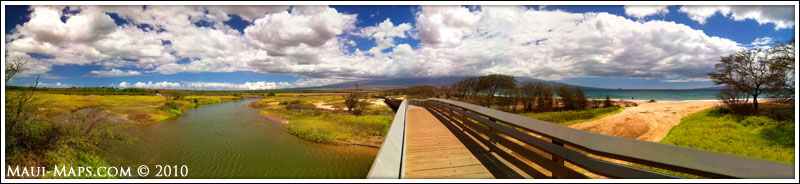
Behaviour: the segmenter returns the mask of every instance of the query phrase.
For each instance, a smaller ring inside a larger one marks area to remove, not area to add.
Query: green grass
[[[237,100],[241,98],[234,96],[187,96],[182,99],[195,103],[197,105],[204,105],[215,104],[220,103],[226,101]]]
[[[34,97],[32,103],[38,107],[38,114],[43,117],[50,118],[61,115],[69,114],[81,109],[103,106],[111,112],[118,114],[124,115],[129,119],[133,121],[146,124],[159,122],[168,119],[179,116],[181,111],[200,105],[214,104],[226,101],[239,99],[238,97],[232,96],[188,96],[181,100],[167,100],[164,96],[121,95],[74,95],[56,94],[44,92],[37,92]],[[158,108],[169,102],[174,102],[177,106],[176,110],[160,109]],[[6,92],[6,95],[13,96],[19,95],[19,92]],[[194,103],[196,98],[198,103]]]
[[[275,116],[289,120],[289,124],[284,128],[287,132],[310,141],[324,143],[347,142],[363,142],[373,138],[384,136],[387,132],[393,118],[393,113],[390,108],[383,106],[369,106],[360,117],[343,111],[337,111],[313,109],[293,110],[287,109],[285,104],[294,105],[300,104],[305,105],[310,105],[317,102],[324,102],[327,104],[337,104],[344,99],[340,96],[309,96],[303,97],[291,96],[289,97],[273,97],[252,103],[250,107],[264,108],[259,112],[266,115]],[[280,105],[266,105],[274,102],[284,102]]]
[[[613,114],[621,112],[622,108],[617,106],[611,107],[603,107],[591,109],[574,111],[576,110],[564,111],[549,112],[537,113],[522,113],[518,115],[520,115],[540,120],[563,125],[568,125],[582,122],[590,120],[597,119]]]
[[[778,121],[768,117],[759,115],[739,116],[726,113],[724,108],[710,108],[689,115],[681,119],[681,123],[671,129],[667,135],[660,143],[676,145],[732,154],[740,156],[789,163],[795,163],[794,132],[794,122],[790,120]],[[699,177],[635,164],[633,166],[646,168],[652,170],[685,177],[694,178]]]

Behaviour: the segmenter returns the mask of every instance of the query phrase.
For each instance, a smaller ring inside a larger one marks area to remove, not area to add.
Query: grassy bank
[[[670,130],[667,136],[659,142],[663,143],[726,153],[742,156],[788,163],[795,163],[794,132],[794,120],[768,117],[776,110],[768,110],[758,115],[742,116],[729,114],[726,108],[719,107],[704,110],[687,116],[681,119],[681,123]],[[696,176],[688,175],[645,166],[633,165],[638,167],[642,167],[661,172],[692,178],[697,178]]]
[[[393,113],[390,108],[384,106],[372,105],[367,108],[363,115],[356,116],[342,110],[342,104],[344,99],[340,96],[335,96],[328,95],[324,96],[297,96],[273,97],[252,103],[250,107],[264,108],[259,112],[265,115],[280,117],[289,121],[285,128],[287,132],[310,141],[324,143],[333,143],[340,142],[378,146],[381,139],[386,133],[393,118]],[[314,103],[333,107],[337,110],[323,109],[317,108]]]
[[[568,125],[582,122],[590,120],[597,119],[613,114],[621,112],[622,108],[618,106],[613,106],[611,107],[603,107],[584,110],[579,110],[559,111],[553,112],[531,113],[520,113],[520,115],[540,120],[563,125]]]
[[[139,123],[147,124],[161,121],[178,116],[185,110],[200,105],[204,105],[220,103],[224,101],[236,100],[239,97],[231,96],[188,96],[181,100],[169,100],[162,96],[122,95],[70,95],[46,93],[38,92],[33,99],[32,104],[37,107],[37,114],[43,118],[53,118],[57,116],[70,114],[84,108],[103,107],[110,112],[124,116],[129,120]],[[16,92],[8,92],[5,94],[12,97],[19,94]],[[175,103],[175,106],[163,107],[169,102]]]
[[[184,100],[194,103],[197,105],[204,105],[215,104],[227,101],[237,100],[241,98],[234,96],[187,96],[183,98],[185,99]]]

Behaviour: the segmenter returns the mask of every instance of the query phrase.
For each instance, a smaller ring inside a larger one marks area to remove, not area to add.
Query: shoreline
[[[358,140],[342,141],[344,140],[333,140],[332,143],[334,145],[344,145],[359,146],[373,148],[380,148],[385,138],[379,138],[381,139]],[[276,116],[264,114],[259,112],[259,116],[260,115],[267,118],[268,120],[279,123],[284,127],[288,126],[289,120]],[[308,140],[291,133],[286,132],[296,137],[306,141],[315,142]],[[259,109],[264,107],[255,107],[248,105],[248,107],[253,108]],[[267,104],[270,105],[278,105],[277,104]],[[327,144],[325,143],[319,143],[322,144]]]
[[[675,126],[679,124],[681,119],[688,115],[699,111],[718,106],[722,101],[683,101],[679,102],[659,101],[651,103],[642,103],[636,102],[638,106],[625,108],[622,112],[595,120],[574,124],[567,126],[580,130],[608,135],[631,138],[636,139],[653,142],[657,142],[663,138]]]

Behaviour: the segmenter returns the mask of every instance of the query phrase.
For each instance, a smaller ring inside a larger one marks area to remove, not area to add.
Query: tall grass
[[[622,107],[616,106],[610,107],[603,107],[591,109],[581,110],[558,111],[554,112],[530,113],[522,113],[518,115],[520,115],[540,120],[563,125],[568,125],[578,123],[589,120],[596,119],[604,117],[608,115],[615,114],[621,112]]]
[[[663,143],[728,153],[743,156],[778,161],[788,163],[795,163],[794,150],[794,122],[780,122],[764,116],[750,116],[740,117],[722,112],[725,109],[717,108],[711,108],[684,117],[679,125],[675,126],[661,142]]]
[[[741,116],[729,114],[727,109],[723,107],[717,107],[704,110],[691,114],[681,119],[681,123],[671,129],[667,136],[659,142],[662,143],[732,154],[740,156],[789,163],[795,163],[794,132],[794,120],[787,120],[779,121],[766,116],[755,115]],[[701,177],[635,164],[630,164],[633,166],[664,173],[690,178],[699,178]]]
[[[154,123],[178,116],[182,111],[196,106],[193,99],[199,99],[200,105],[218,103],[224,100],[233,99],[233,96],[215,96],[211,97],[199,96],[192,96],[187,100],[168,100],[164,97],[160,96],[143,96],[121,95],[72,95],[45,93],[37,93],[32,102],[32,104],[38,107],[37,114],[45,118],[51,118],[56,116],[69,114],[84,108],[103,107],[109,111],[118,114],[124,115],[130,120],[141,123]],[[158,108],[169,102],[173,102],[178,106],[172,111],[163,109],[159,110]],[[18,95],[18,92],[9,92],[5,93],[11,97]]]
[[[365,110],[364,115],[358,116],[342,111],[320,110],[321,109],[296,108],[286,109],[290,106],[297,106],[310,105],[317,102],[323,102],[331,104],[341,103],[344,99],[340,96],[311,96],[301,97],[293,96],[291,97],[274,97],[265,99],[251,104],[252,107],[265,107],[259,112],[266,115],[275,116],[289,120],[289,124],[284,128],[287,132],[310,141],[324,143],[347,142],[364,142],[370,139],[381,137],[385,135],[393,118],[391,109],[384,106],[372,106]],[[267,103],[280,102],[280,105],[267,105]]]

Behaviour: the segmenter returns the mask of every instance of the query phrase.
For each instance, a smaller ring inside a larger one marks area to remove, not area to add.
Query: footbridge
[[[372,179],[387,178],[401,179],[408,178],[648,178],[654,179],[691,178],[795,178],[795,169],[793,165],[764,160],[741,157],[735,155],[626,138],[592,133],[467,103],[443,99],[427,99],[423,100],[402,100],[398,106],[394,120],[367,177]]]

